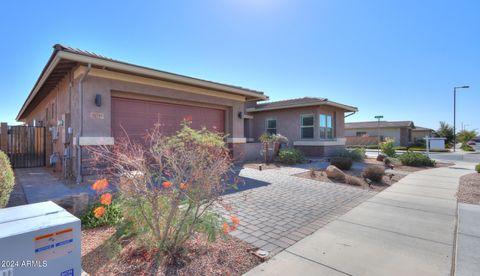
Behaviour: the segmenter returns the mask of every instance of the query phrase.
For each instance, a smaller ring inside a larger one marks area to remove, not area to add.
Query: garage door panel
[[[114,137],[119,138],[125,135],[124,128],[131,139],[139,139],[144,137],[147,130],[152,128],[155,123],[160,123],[162,134],[167,135],[173,134],[179,129],[184,118],[192,118],[192,127],[198,129],[205,127],[210,130],[213,130],[224,133],[225,115],[225,111],[220,109],[166,103],[137,100],[112,97],[112,133]]]

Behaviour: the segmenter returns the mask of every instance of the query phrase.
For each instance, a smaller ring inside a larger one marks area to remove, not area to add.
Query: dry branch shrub
[[[177,255],[181,250],[183,244],[197,232],[205,233],[210,240],[214,240],[217,235],[231,231],[241,221],[233,215],[229,221],[223,222],[219,215],[212,211],[212,205],[219,201],[219,197],[228,185],[228,174],[231,170],[232,164],[229,151],[225,145],[223,136],[205,129],[195,130],[190,127],[189,122],[184,121],[181,129],[175,135],[168,137],[161,135],[159,123],[150,131],[142,143],[126,139],[112,147],[102,147],[92,148],[91,152],[97,162],[110,164],[104,173],[121,181],[118,187],[124,217],[120,228],[126,235],[135,237],[142,245],[159,252],[158,257],[167,255],[171,257]]]

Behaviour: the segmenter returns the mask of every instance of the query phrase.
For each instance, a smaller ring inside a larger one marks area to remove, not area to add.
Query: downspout
[[[77,183],[81,183],[83,179],[82,178],[81,164],[82,158],[82,149],[80,145],[80,139],[83,135],[83,125],[84,121],[83,116],[83,82],[86,77],[91,69],[91,64],[89,63],[87,68],[85,72],[82,76],[79,81],[79,98],[80,114],[79,118],[80,122],[80,129],[77,135]]]

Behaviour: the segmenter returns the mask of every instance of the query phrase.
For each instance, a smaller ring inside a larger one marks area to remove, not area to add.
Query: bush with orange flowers
[[[107,225],[114,225],[118,223],[121,219],[121,215],[119,203],[112,201],[112,194],[104,191],[108,188],[108,181],[105,179],[99,179],[90,187],[94,190],[100,195],[100,202],[94,204],[90,206],[85,214],[81,218],[83,228],[92,228]]]
[[[182,124],[181,129],[174,135],[166,137],[160,131],[160,123],[146,134],[144,142],[132,139],[118,140],[113,147],[96,147],[91,150],[92,155],[97,162],[110,164],[108,174],[120,180],[118,192],[122,200],[122,209],[123,217],[121,225],[122,229],[128,229],[141,245],[160,251],[158,260],[163,256],[175,257],[181,250],[183,245],[196,233],[204,233],[210,240],[230,232],[240,223],[239,219],[232,216],[231,221],[225,221],[213,210],[213,206],[220,201],[220,197],[226,188],[234,184],[229,182],[232,165],[231,157],[222,135],[204,128],[199,130],[190,128],[191,120],[185,120]],[[101,188],[104,183],[96,184]],[[105,214],[109,214],[107,205]]]

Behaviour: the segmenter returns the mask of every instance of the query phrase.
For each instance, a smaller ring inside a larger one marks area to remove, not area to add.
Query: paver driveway
[[[247,182],[264,183],[265,185],[255,188],[231,194],[224,196],[224,200],[232,205],[234,214],[240,218],[241,223],[237,230],[233,231],[232,235],[266,251],[273,255],[277,253],[317,230],[329,222],[371,197],[377,193],[345,185],[321,182],[293,176],[294,175],[308,170],[300,168],[286,167],[260,171],[248,168],[241,169],[240,175]]]

